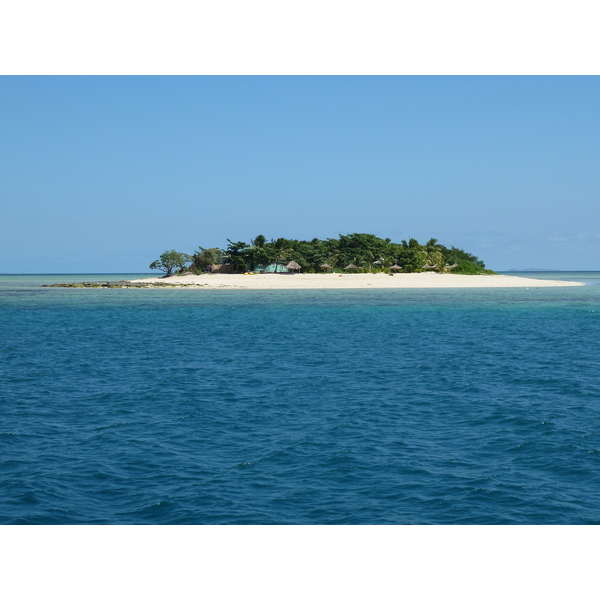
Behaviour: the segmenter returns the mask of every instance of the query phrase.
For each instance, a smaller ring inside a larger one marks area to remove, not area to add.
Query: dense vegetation
[[[423,270],[469,274],[494,273],[485,269],[484,262],[472,254],[452,246],[448,248],[433,238],[423,245],[413,238],[396,244],[388,238],[383,239],[371,234],[355,233],[347,235],[340,235],[338,239],[329,238],[325,240],[313,239],[309,241],[280,238],[269,241],[261,234],[248,243],[229,240],[226,249],[200,247],[193,255],[168,250],[150,265],[150,269],[162,269],[168,276],[176,272],[187,272],[200,273],[210,269],[211,265],[225,263],[231,265],[235,272],[253,271],[264,265],[275,265],[275,270],[282,270],[290,261],[294,261],[304,272],[399,272],[419,272]]]

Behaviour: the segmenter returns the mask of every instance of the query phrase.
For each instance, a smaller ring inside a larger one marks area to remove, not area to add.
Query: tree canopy
[[[202,270],[210,265],[219,263],[223,252],[221,249],[215,247],[211,248],[207,248],[199,247],[199,250],[194,253],[193,260],[190,269],[194,271]]]
[[[167,277],[171,276],[176,268],[181,271],[185,270],[187,263],[192,263],[193,257],[187,254],[178,252],[174,250],[170,250],[163,253],[158,260],[153,261],[149,266],[150,269],[155,269],[164,271]]]
[[[297,263],[304,272],[342,271],[352,264],[356,267],[353,272],[418,272],[428,269],[444,272],[471,274],[494,272],[486,270],[484,262],[474,255],[453,246],[446,247],[433,238],[421,245],[415,238],[394,242],[389,238],[382,238],[366,233],[352,233],[335,238],[304,240],[277,238],[269,240],[261,234],[246,242],[229,240],[226,249],[200,247],[192,256],[172,250],[164,253],[158,261],[154,261],[150,267],[165,270],[168,277],[176,269],[183,271],[201,272],[221,263],[229,264],[234,272],[252,271],[273,264],[275,272],[291,260]]]

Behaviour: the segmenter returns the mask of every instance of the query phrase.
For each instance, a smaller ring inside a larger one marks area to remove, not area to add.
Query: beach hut
[[[301,270],[301,266],[296,262],[294,261],[290,261],[286,266],[287,270],[296,272]]]
[[[320,266],[321,269],[331,269],[331,266],[326,263],[322,264]]]
[[[435,269],[438,267],[430,265],[427,264],[422,267],[423,270],[428,270]]]
[[[394,271],[400,270],[404,270],[399,265],[395,264],[390,267],[390,270],[396,270]]]
[[[345,267],[346,270],[353,269],[357,270],[357,266],[352,263],[351,263]]]

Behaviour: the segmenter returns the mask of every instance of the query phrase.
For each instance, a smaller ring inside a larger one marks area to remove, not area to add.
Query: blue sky
[[[147,272],[149,263],[169,248],[191,253],[200,245],[225,247],[227,239],[248,241],[257,235],[305,239],[335,237],[340,233],[367,232],[398,241],[415,236],[422,244],[431,237],[474,253],[495,270],[530,268],[600,270],[600,78],[592,77],[289,76],[93,77],[0,77],[0,273]]]

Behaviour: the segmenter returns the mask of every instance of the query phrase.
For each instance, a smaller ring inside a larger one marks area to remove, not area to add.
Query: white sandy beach
[[[503,275],[473,275],[441,274],[429,272],[396,274],[392,276],[383,273],[375,274],[304,274],[275,273],[246,275],[242,274],[210,274],[194,275],[188,274],[166,278],[159,277],[133,280],[137,282],[158,283],[166,283],[188,287],[200,287],[206,289],[246,289],[250,290],[303,289],[399,289],[422,288],[519,288],[567,286],[580,286],[584,283],[552,280],[545,280]]]

